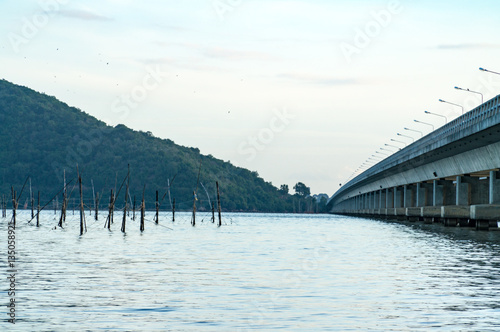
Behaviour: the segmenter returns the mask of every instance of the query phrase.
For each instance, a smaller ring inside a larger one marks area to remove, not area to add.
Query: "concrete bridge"
[[[373,166],[343,186],[334,194],[329,203],[330,211],[337,214],[359,215],[404,219],[412,221],[441,222],[448,226],[467,226],[479,229],[497,228],[497,221],[500,221],[500,95],[499,95],[422,138]]]

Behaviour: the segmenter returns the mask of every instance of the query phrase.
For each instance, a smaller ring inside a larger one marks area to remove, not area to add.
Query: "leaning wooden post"
[[[218,225],[220,228],[221,224],[221,209],[220,198],[219,187],[218,182],[216,182],[217,194],[218,213],[219,222]]]
[[[156,191],[156,203],[155,201],[156,212],[155,221],[157,225],[159,222],[159,200],[158,191]]]
[[[36,223],[36,227],[39,227],[39,222],[40,206],[40,191],[38,191],[38,196],[37,209],[37,213],[36,217],[37,221]]]
[[[172,222],[175,222],[175,198],[173,199],[172,212]]]

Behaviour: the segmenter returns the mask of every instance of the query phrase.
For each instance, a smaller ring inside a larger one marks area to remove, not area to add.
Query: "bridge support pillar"
[[[433,185],[428,183],[418,183],[416,187],[416,206],[418,207],[431,206],[433,205],[432,198],[432,193]]]
[[[394,208],[400,208],[404,207],[404,188],[402,187],[394,187]]]
[[[416,187],[413,185],[405,185],[403,190],[404,194],[404,196],[403,203],[405,208],[414,207],[416,206]]]
[[[386,209],[392,208],[394,207],[393,205],[394,201],[393,194],[393,190],[388,188],[386,190]]]
[[[489,204],[500,204],[500,172],[496,171],[490,171],[489,178]]]
[[[453,181],[447,180],[441,179],[443,180],[433,180],[433,206],[437,206],[456,205],[456,197],[454,191]]]
[[[466,179],[470,177],[462,176],[457,176],[456,181],[456,205],[470,205],[471,183],[469,183],[470,179]]]

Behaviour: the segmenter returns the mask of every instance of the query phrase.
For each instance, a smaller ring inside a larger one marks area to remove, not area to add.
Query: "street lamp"
[[[375,155],[370,156],[373,157],[384,159],[382,157]]]
[[[423,122],[418,120],[414,120],[414,122],[428,125],[432,127],[432,131],[434,131],[434,125],[433,125],[429,123]]]
[[[421,137],[423,137],[423,133],[421,131],[410,129],[405,127],[404,130],[410,131],[417,132],[421,134]]]
[[[460,105],[453,103],[445,101],[441,99],[439,99],[440,102],[447,103],[452,105],[457,106],[462,108],[462,114],[464,114],[464,107]]]
[[[374,152],[387,156],[388,156],[390,155],[377,151]],[[392,151],[391,150],[391,152],[392,152]]]
[[[397,133],[398,136],[404,137],[412,139],[413,143],[415,140],[413,137],[406,135],[402,135],[404,134]]]
[[[459,87],[455,87],[455,89],[464,91],[473,93],[478,94],[482,95],[481,96],[481,104],[485,103],[484,102],[484,97],[482,93],[470,90],[471,89],[464,89]]]
[[[393,147],[399,149],[397,150],[401,150],[401,148],[397,146],[388,144],[385,144],[385,146]]]
[[[403,144],[406,146],[408,144],[406,143],[405,142],[393,139],[391,139],[391,141]]]
[[[384,148],[379,148],[382,150],[388,151],[392,153],[394,153],[394,151]]]
[[[495,74],[500,75],[500,73],[488,70],[483,68],[479,68],[479,70],[486,72],[489,72]]]
[[[439,114],[434,113],[427,111],[424,112],[427,114],[433,115],[437,116],[442,117],[445,119],[445,125],[447,122],[448,121],[446,116]]]

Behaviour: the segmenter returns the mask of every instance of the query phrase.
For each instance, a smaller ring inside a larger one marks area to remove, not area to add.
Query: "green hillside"
[[[219,182],[223,210],[237,211],[293,212],[297,203],[297,197],[280,193],[276,187],[260,178],[258,174],[212,157],[201,155],[198,149],[179,146],[170,140],[156,138],[149,133],[134,131],[122,125],[111,127],[78,109],[69,106],[52,97],[0,79],[0,193],[9,196],[11,184],[19,192],[27,177],[31,178],[33,192],[41,191],[43,203],[51,199],[63,186],[63,175],[65,169],[68,182],[76,177],[77,163],[83,180],[85,201],[91,204],[93,183],[96,192],[103,194],[101,202],[103,207],[109,200],[110,190],[120,186],[127,173],[127,164],[131,169],[130,186],[131,195],[140,199],[145,184],[147,208],[153,208],[156,190],[163,196],[166,192],[170,181],[171,198],[175,198],[179,209],[190,209],[193,201],[193,191],[197,189],[198,175],[200,168],[200,183],[197,193],[199,210],[209,210],[208,195],[213,202],[216,196],[215,181]],[[161,205],[165,210],[170,204],[167,196]],[[28,186],[21,199],[21,205],[27,199]],[[123,206],[123,191],[117,199]],[[72,196],[77,196],[76,189]]]

